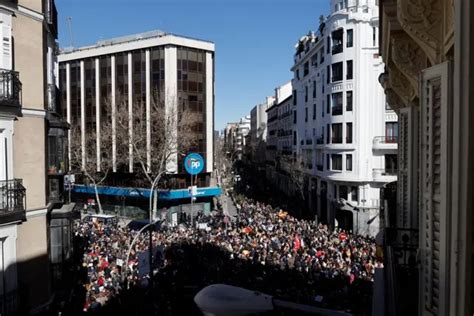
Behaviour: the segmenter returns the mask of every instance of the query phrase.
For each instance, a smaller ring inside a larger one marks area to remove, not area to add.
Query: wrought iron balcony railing
[[[21,93],[22,85],[19,79],[19,73],[15,71],[8,70],[4,70],[0,69],[0,107],[5,107],[15,112],[17,111],[21,111]]]
[[[10,180],[6,180],[0,181],[0,222],[5,222],[4,216],[15,215],[14,218],[9,218],[10,221],[22,220],[24,216],[26,208],[26,189],[23,187],[21,179],[14,179]]]

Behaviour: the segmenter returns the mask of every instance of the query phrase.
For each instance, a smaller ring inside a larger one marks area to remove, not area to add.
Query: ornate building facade
[[[384,64],[378,53],[379,8],[376,0],[345,1],[333,0],[330,3],[331,14],[326,18],[321,18],[318,30],[302,37],[297,44],[293,68],[293,92],[294,154],[301,159],[308,179],[305,188],[310,215],[317,215],[320,221],[360,234],[368,234],[374,236],[378,233],[381,216],[380,190],[384,185],[397,179],[397,148],[398,126],[396,113],[386,105],[383,89],[378,85],[378,77],[384,70]]]
[[[387,294],[385,315],[406,315],[417,308],[419,315],[473,315],[473,218],[472,214],[473,196],[472,172],[473,166],[473,133],[474,123],[472,105],[472,45],[473,27],[471,23],[474,7],[471,1],[435,0],[380,0],[381,41],[380,50],[386,66],[386,72],[379,77],[389,104],[399,115],[399,162],[396,204],[387,208],[385,220],[385,277]]]

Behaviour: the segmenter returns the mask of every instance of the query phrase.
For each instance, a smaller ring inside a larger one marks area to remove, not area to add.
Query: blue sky
[[[242,116],[249,113],[254,105],[263,101],[266,95],[273,95],[275,87],[290,80],[292,75],[290,69],[292,64],[295,42],[310,30],[316,30],[320,14],[327,15],[329,8],[329,0],[56,0],[59,16],[59,41],[61,47],[69,46],[71,41],[66,17],[72,17],[72,29],[75,47],[96,43],[97,40],[158,29],[168,32],[212,41],[216,44],[215,113],[215,129],[222,130],[227,122],[236,121]]]

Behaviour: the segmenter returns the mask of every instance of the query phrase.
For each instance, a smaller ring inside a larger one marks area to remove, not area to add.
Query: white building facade
[[[243,156],[243,152],[245,148],[246,144],[246,138],[250,131],[250,115],[248,115],[241,118],[238,123],[236,123],[235,135],[235,139],[233,143],[233,150],[232,155],[234,155],[235,156],[231,159],[237,159],[241,160]]]
[[[296,48],[293,85],[293,153],[300,156],[308,177],[307,190],[309,209],[323,222],[361,234],[375,235],[379,230],[380,208],[380,187],[397,179],[397,146],[398,130],[397,115],[386,106],[384,93],[378,82],[379,75],[384,72],[384,65],[378,53],[378,6],[375,0],[353,1],[343,1],[331,0],[331,13],[326,19],[322,19],[317,33],[312,32],[300,39]]]

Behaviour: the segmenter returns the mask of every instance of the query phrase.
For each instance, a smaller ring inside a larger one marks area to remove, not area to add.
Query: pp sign
[[[203,171],[204,167],[204,160],[201,155],[200,155],[196,153],[192,153],[187,155],[184,161],[184,162],[185,169],[189,174],[194,175],[198,174]]]

